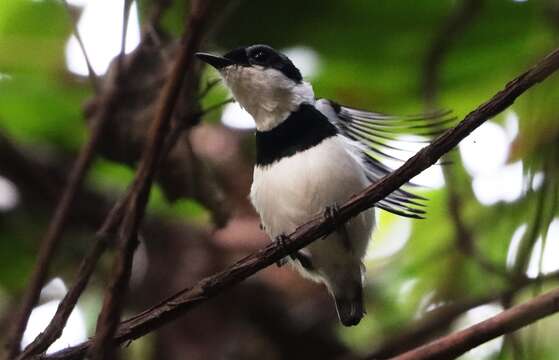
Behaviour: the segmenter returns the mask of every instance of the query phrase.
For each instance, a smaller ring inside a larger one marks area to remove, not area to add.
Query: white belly
[[[268,235],[272,238],[282,234],[289,234],[302,224],[324,211],[325,207],[345,202],[352,195],[366,187],[369,183],[357,159],[346,150],[343,138],[333,137],[325,140],[317,146],[262,168],[256,166],[250,197],[252,202],[259,214]],[[346,224],[349,240],[352,246],[352,257],[362,258],[373,229],[374,211],[370,210],[359,215]],[[332,252],[347,252],[334,233],[326,239],[315,242],[308,249],[316,262],[321,262],[321,258]],[[338,259],[343,262],[343,256]]]

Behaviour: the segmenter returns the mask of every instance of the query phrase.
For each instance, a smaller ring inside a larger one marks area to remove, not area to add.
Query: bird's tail
[[[363,301],[363,290],[361,284],[356,284],[354,290],[348,293],[338,294],[334,294],[337,312],[339,319],[344,326],[352,326],[357,325],[364,316],[365,312]]]

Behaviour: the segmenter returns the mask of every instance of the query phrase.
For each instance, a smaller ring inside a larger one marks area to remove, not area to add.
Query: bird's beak
[[[230,65],[233,65],[233,61],[230,60],[226,58],[209,54],[205,53],[201,53],[199,52],[195,54],[200,60],[212,66],[218,70]]]

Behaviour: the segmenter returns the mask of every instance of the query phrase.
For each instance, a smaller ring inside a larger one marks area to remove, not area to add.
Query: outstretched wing
[[[402,136],[409,135],[414,135],[421,138],[410,141],[428,143],[430,138],[443,132],[447,124],[455,120],[449,111],[441,111],[428,114],[409,116],[394,116],[360,110],[341,105],[326,99],[321,99],[316,101],[316,108],[324,114],[336,127],[341,135],[352,141],[358,149],[368,178],[373,183],[394,170],[384,163],[388,160],[404,161],[394,153],[400,151],[406,151],[398,145],[411,140],[402,140]],[[404,189],[399,188],[375,205],[380,208],[398,215],[413,218],[423,218],[425,213],[424,206],[427,199]],[[405,187],[417,186],[412,183],[407,183]]]

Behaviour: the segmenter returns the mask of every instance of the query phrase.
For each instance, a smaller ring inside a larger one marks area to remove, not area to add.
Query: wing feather
[[[338,104],[330,100],[322,99],[316,101],[316,106],[337,128],[341,135],[356,144],[359,149],[367,177],[373,184],[394,170],[384,163],[383,160],[404,161],[391,153],[398,152],[410,152],[400,145],[407,142],[424,143],[430,143],[429,137],[441,134],[449,124],[456,120],[450,111],[438,111],[430,113],[417,115],[399,116],[390,115],[357,109]],[[409,182],[401,188],[396,190],[376,204],[377,207],[401,216],[422,219],[426,215],[425,206],[426,198],[411,192],[405,189],[418,186]],[[410,140],[402,140],[401,136],[410,134],[423,137]]]

